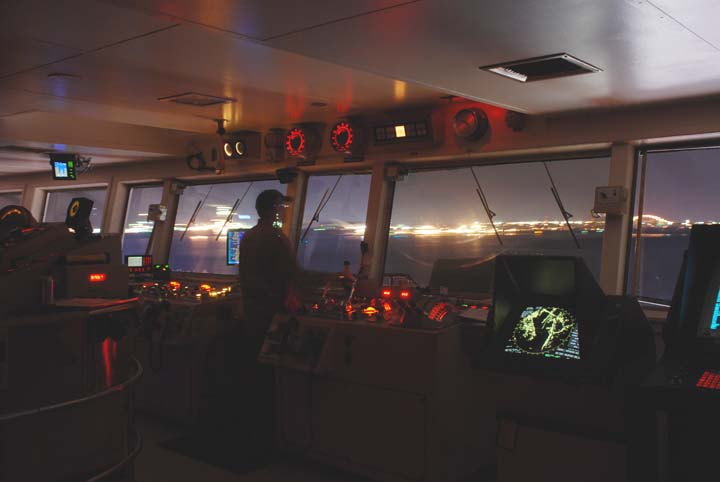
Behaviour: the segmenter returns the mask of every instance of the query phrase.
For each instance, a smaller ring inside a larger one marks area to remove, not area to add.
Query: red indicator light
[[[405,299],[410,298],[410,292],[404,290],[400,292],[400,297]]]
[[[383,291],[382,289],[382,297],[387,298],[391,297],[392,295],[392,291],[388,289],[384,289]]]
[[[181,285],[182,284],[176,281],[171,281],[167,284],[169,285],[171,289],[176,290],[180,289]]]
[[[354,132],[352,127],[346,122],[341,122],[335,125],[331,133],[331,144],[335,151],[342,152],[349,152],[354,140]]]
[[[480,308],[483,310],[488,310],[489,308],[489,306],[485,305],[484,305]]]
[[[91,273],[93,274],[89,274],[89,282],[93,283],[98,282],[103,282],[105,281],[107,277],[105,273]]]
[[[293,128],[287,133],[285,141],[285,147],[287,152],[292,156],[296,157],[301,155],[304,153],[306,146],[306,137],[304,132],[299,128]]]

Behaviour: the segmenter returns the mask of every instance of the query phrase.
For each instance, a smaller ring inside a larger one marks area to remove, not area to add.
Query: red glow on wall
[[[104,273],[93,273],[89,274],[89,282],[93,283],[102,282],[106,281],[107,277],[108,276]]]
[[[107,337],[101,344],[104,364],[105,378],[105,382],[107,389],[113,385],[113,367],[114,363],[117,358],[117,342]]]

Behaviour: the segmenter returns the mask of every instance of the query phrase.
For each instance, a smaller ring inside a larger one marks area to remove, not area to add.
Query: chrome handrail
[[[112,394],[123,391],[128,387],[136,382],[143,375],[143,368],[139,361],[133,356],[131,361],[134,362],[137,368],[135,374],[126,380],[103,391],[84,397],[68,401],[28,410],[16,412],[4,415],[0,415],[0,423],[18,419],[28,416],[35,415],[52,411],[77,405],[87,402],[103,398]]]
[[[136,429],[135,434],[136,444],[130,454],[117,464],[85,481],[86,482],[99,482],[109,476],[113,475],[117,471],[123,468],[135,459],[142,449],[143,441],[142,437]]]

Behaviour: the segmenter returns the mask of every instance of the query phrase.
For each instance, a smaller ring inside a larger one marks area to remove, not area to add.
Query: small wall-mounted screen
[[[52,154],[51,159],[52,172],[54,180],[76,180],[76,155],[58,154]]]
[[[227,230],[227,234],[226,265],[239,265],[239,248],[241,240],[246,230],[235,229]]]
[[[577,321],[573,313],[567,308],[548,306],[531,306],[524,309],[504,349],[505,353],[568,360],[580,360],[581,356]]]

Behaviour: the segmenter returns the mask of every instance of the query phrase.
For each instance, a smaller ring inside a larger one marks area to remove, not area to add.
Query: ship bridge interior
[[[345,0],[145,0],[0,1],[0,482],[124,482],[364,480],[387,482],[645,481],[710,480],[720,426],[712,415],[720,387],[720,258],[713,247],[719,242],[720,64],[719,2],[711,0]]]

